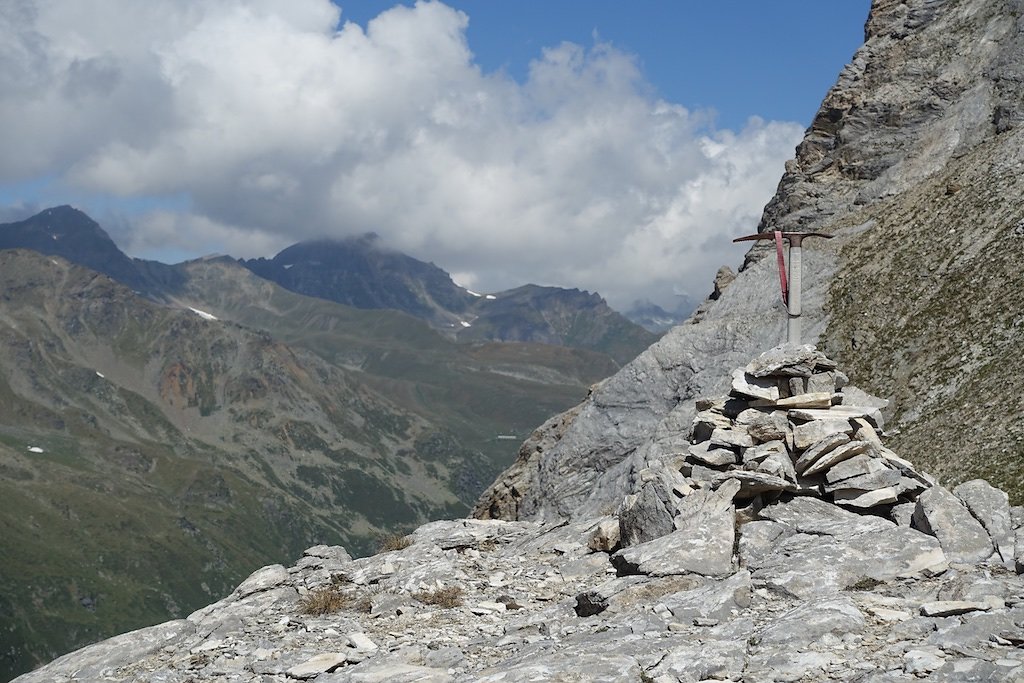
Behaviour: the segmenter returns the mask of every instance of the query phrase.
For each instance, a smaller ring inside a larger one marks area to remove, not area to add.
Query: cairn
[[[830,359],[810,345],[784,344],[765,353],[732,374],[732,389],[728,397],[699,400],[690,438],[692,444],[682,460],[681,473],[697,482],[710,482],[713,487],[730,478],[740,482],[737,500],[752,499],[757,507],[782,493],[816,496],[844,507],[905,520],[912,514],[919,494],[936,482],[882,444],[883,419],[879,407],[885,403],[849,386],[848,379]]]

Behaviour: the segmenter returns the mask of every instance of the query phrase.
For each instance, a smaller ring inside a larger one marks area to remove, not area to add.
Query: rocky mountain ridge
[[[85,648],[15,680],[19,683],[117,681],[284,683],[314,679],[317,683],[597,681],[674,683],[713,680],[754,681],[1020,681],[1024,676],[1024,550],[1024,509],[1010,506],[1006,495],[978,479],[950,491],[882,445],[878,401],[850,386],[834,363],[811,347],[783,347],[764,354],[734,373],[729,397],[701,401],[700,417],[676,434],[677,453],[648,467],[612,513],[554,523],[490,520],[440,521],[422,526],[388,552],[353,561],[342,547],[315,546],[290,568],[273,564],[254,573],[229,596],[182,619],[128,634]]]
[[[313,240],[292,245],[271,258],[239,259],[238,263],[260,277],[296,293],[367,310],[397,310],[424,321],[449,338],[461,342],[488,341],[534,342],[605,352],[622,366],[659,337],[610,308],[601,296],[573,289],[527,285],[502,292],[481,295],[455,284],[447,271],[381,245],[379,237],[373,233],[354,238]],[[127,257],[97,223],[80,211],[67,205],[49,208],[22,221],[0,225],[0,249],[23,248],[61,257],[103,273],[158,302],[170,302],[187,284],[187,263],[173,265]]]
[[[1024,269],[1020,268],[1024,181],[1024,109],[1024,9],[1019,2],[976,0],[875,0],[865,28],[866,40],[826,97],[766,209],[759,228],[824,232],[834,239],[804,242],[804,334],[845,367],[853,382],[891,402],[886,412],[896,450],[952,483],[981,476],[1006,489],[1016,502],[1024,501],[1024,403],[1001,401],[1009,386],[1024,380],[1024,310],[1013,292],[1024,291]],[[506,519],[553,519],[590,514],[618,501],[647,462],[661,457],[670,435],[694,418],[694,399],[726,390],[729,368],[784,338],[785,312],[778,300],[777,270],[766,246],[750,250],[743,269],[716,299],[705,302],[688,324],[676,327],[592,393],[584,403],[540,430],[477,507]],[[935,448],[937,437],[956,448]]]
[[[371,234],[357,238],[305,242],[289,247],[270,259],[240,260],[245,267],[291,291],[365,309],[389,308],[402,311],[425,321],[445,335],[462,342],[497,341],[545,343],[604,352],[623,365],[658,338],[610,308],[601,296],[576,289],[530,285],[484,295],[456,285],[449,274],[431,263],[426,263],[380,246],[378,236]]]

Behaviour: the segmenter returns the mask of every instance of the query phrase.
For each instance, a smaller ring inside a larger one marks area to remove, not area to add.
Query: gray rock
[[[949,560],[953,562],[976,562],[986,559],[992,555],[994,549],[990,538],[984,528],[954,495],[944,488],[936,486],[928,489],[919,496],[913,517],[914,527],[937,538]]]
[[[785,343],[763,353],[749,363],[745,369],[746,373],[757,378],[762,378],[771,376],[786,377],[810,377],[817,366],[828,367],[834,367],[833,363],[811,345],[806,344],[800,345]]]
[[[784,412],[779,410],[768,413],[762,413],[750,420],[746,427],[748,432],[755,441],[763,443],[779,440],[784,442],[791,438],[792,429]]]
[[[782,452],[776,452],[763,459],[758,465],[756,471],[771,475],[791,482],[795,484],[797,480],[797,477],[793,462],[788,453]]]
[[[715,490],[703,490],[695,492],[681,501],[675,523],[676,531],[660,538],[620,550],[612,556],[613,563],[622,571],[660,576],[689,573],[695,573],[710,576],[725,576],[732,571],[732,552],[735,533],[735,514],[732,500],[739,487],[738,482],[727,482]]]
[[[1017,527],[1014,531],[1015,546],[1014,557],[1014,568],[1018,575],[1024,573],[1024,527]]]
[[[763,460],[774,454],[780,454],[789,457],[786,445],[783,441],[769,441],[744,450],[742,456],[743,463],[747,466],[760,464]]]
[[[445,671],[436,668],[400,663],[386,663],[366,662],[357,665],[350,670],[341,673],[327,674],[316,677],[317,683],[451,683],[455,680]]]
[[[634,683],[640,679],[640,667],[634,658],[621,655],[603,655],[596,653],[589,653],[583,658],[575,652],[566,651],[559,653],[553,653],[524,662],[512,667],[501,666],[501,670],[485,670],[480,676],[473,679],[476,683],[534,683],[538,681],[550,681],[554,683],[568,683],[576,681],[606,681],[610,683]]]
[[[723,467],[737,462],[737,455],[735,451],[725,448],[714,447],[709,441],[705,441],[694,445],[688,449],[688,458],[693,460],[712,467]]]
[[[907,503],[894,505],[890,513],[890,517],[897,525],[907,527],[911,526],[913,514],[916,507],[916,502],[914,503]]]
[[[712,581],[701,587],[665,596],[661,601],[671,613],[676,621],[690,623],[699,618],[725,621],[732,618],[751,605],[751,579],[749,571],[741,570],[722,581]]]
[[[1011,524],[1008,494],[993,487],[986,480],[976,479],[959,485],[952,491],[964,504],[971,513],[984,527],[1004,563],[1012,565],[1014,560],[1014,537]]]
[[[1002,608],[1004,604],[1002,600],[994,597],[992,599],[977,601],[958,600],[954,601],[936,601],[925,603],[920,606],[920,611],[923,616],[930,617],[940,617],[953,616],[978,611],[985,611]]]
[[[735,482],[739,487],[736,496],[740,498],[750,498],[762,493],[771,492],[795,491],[799,488],[795,483],[776,475],[756,471],[732,470],[715,474],[711,481],[713,486],[723,486],[730,482]]]
[[[795,448],[799,450],[810,450],[818,445],[824,452],[850,440],[848,436],[853,430],[848,420],[815,420],[807,423],[796,425],[793,430]],[[816,452],[809,456],[805,452],[798,461],[797,468],[799,472],[820,456],[822,452]],[[839,434],[847,437],[842,439]],[[831,437],[834,441],[827,441]]]
[[[871,490],[853,489],[847,489],[835,490],[833,494],[836,503],[843,506],[864,509],[896,503],[898,499],[898,493],[895,488],[890,487]]]
[[[754,446],[754,441],[750,434],[746,431],[741,429],[734,429],[720,428],[713,431],[710,441],[712,447],[716,446],[728,448],[744,448]]]
[[[813,374],[806,379],[804,391],[810,393],[815,393],[822,392],[831,394],[842,388],[845,384],[838,376],[836,372],[822,372]]]
[[[708,440],[715,429],[723,428],[727,428],[732,425],[732,421],[720,412],[715,410],[706,410],[697,413],[693,421],[691,432],[692,440],[698,443]]]
[[[289,573],[282,565],[276,564],[261,568],[252,574],[236,588],[232,595],[236,599],[244,598],[255,593],[269,590],[289,581]]]
[[[303,680],[315,678],[321,674],[329,672],[342,666],[347,660],[346,654],[342,652],[329,652],[317,655],[301,663],[291,667],[286,672],[288,677]]]
[[[830,450],[823,454],[811,463],[801,474],[809,477],[819,473],[825,473],[832,467],[848,459],[866,452],[871,448],[870,442],[862,441],[850,441],[850,442],[840,445]]]
[[[880,410],[871,406],[861,406],[845,403],[841,405],[834,405],[828,409],[797,408],[790,411],[791,419],[802,421],[829,420],[841,420],[848,421],[855,418],[865,418],[877,428],[882,429],[884,422]]]
[[[743,372],[743,370],[738,369],[733,372],[731,385],[732,391],[739,395],[756,399],[765,399],[773,401],[778,399],[780,394],[776,380],[760,379]]]
[[[641,483],[639,492],[626,497],[617,514],[619,520],[620,542],[624,547],[652,540],[673,531],[677,505],[681,496],[676,493],[677,486],[685,486],[685,479],[677,472],[664,467],[657,467],[651,476]]]
[[[829,469],[825,476],[828,486],[849,479],[875,474],[886,471],[891,471],[880,458],[873,457],[867,454],[861,454],[838,464]]]
[[[758,646],[781,645],[793,650],[804,647],[828,634],[842,634],[858,632],[865,627],[865,619],[859,608],[848,596],[831,596],[830,597],[809,601],[782,614],[771,625],[759,631],[755,642]]]
[[[158,652],[164,648],[173,648],[185,642],[196,630],[195,624],[187,620],[175,620],[120,635],[86,647],[58,658],[41,669],[20,676],[15,680],[19,683],[54,683],[65,680],[94,681],[106,680],[107,675],[148,655]]]
[[[941,651],[936,648],[929,648],[928,650],[916,649],[907,651],[904,655],[904,671],[909,674],[926,674],[942,667],[945,663],[945,657],[943,657]]]
[[[674,644],[657,664],[647,675],[649,680],[660,683],[664,680],[671,683],[713,680],[740,680],[745,668],[746,650],[744,643],[733,640],[713,639],[698,643]]]
[[[892,488],[895,496],[905,491],[900,485],[905,480],[898,471],[882,466],[881,468],[873,472],[842,479],[834,483],[825,485],[824,490],[828,492],[843,489],[850,490],[871,491],[886,488]],[[834,467],[828,474],[832,473]]]
[[[757,408],[775,407],[781,409],[827,409],[833,404],[833,393],[829,392],[820,392],[816,393],[803,393],[781,398],[774,400],[758,399],[751,402],[751,406]]]
[[[887,580],[899,577],[930,576],[943,572],[949,565],[936,539],[909,528],[901,527],[877,517],[858,515],[818,499],[797,498],[790,502],[771,505],[762,510],[762,515],[783,527],[782,533],[774,528],[753,528],[761,536],[778,534],[772,542],[747,541],[742,530],[739,547],[741,564],[750,569],[755,579],[798,598],[807,599],[848,588],[864,579]]]

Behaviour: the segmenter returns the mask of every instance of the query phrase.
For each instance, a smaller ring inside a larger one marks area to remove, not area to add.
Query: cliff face
[[[1024,2],[978,0],[876,0],[865,27],[866,39],[825,99],[766,209],[759,228],[827,232],[835,239],[805,242],[805,341],[816,342],[848,369],[852,381],[892,401],[887,415],[897,445],[909,458],[956,482],[982,474],[1007,488],[1017,500],[1024,494],[1017,465],[1024,454],[1024,410],[1008,388],[1024,377],[1019,350],[1024,333],[1020,255],[1024,240],[1022,191],[1024,91]],[[731,366],[783,339],[784,312],[778,301],[774,259],[762,259],[767,247],[754,247],[736,281],[689,322],[678,327],[599,388],[571,416],[552,421],[521,450],[519,459],[480,500],[475,515],[513,519],[551,519],[600,511],[630,489],[639,469],[672,450],[665,436],[693,418],[692,399],[723,389]]]

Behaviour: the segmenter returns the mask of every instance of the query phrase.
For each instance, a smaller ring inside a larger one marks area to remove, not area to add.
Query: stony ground
[[[1024,509],[1010,507],[1006,494],[978,479],[949,491],[881,444],[881,418],[868,396],[847,385],[841,371],[812,347],[782,346],[736,371],[730,397],[704,400],[679,453],[640,470],[614,514],[553,523],[492,520],[460,520],[429,523],[375,556],[353,560],[342,547],[311,547],[294,567],[270,566],[257,571],[226,598],[183,619],[111,639],[61,658],[16,683],[103,681],[160,683],[425,682],[610,681],[672,683],[711,680],[746,681],[1024,681],[1024,536]]]
[[[1024,681],[1024,582],[1001,564],[955,565],[937,576],[921,575],[884,581],[860,580],[850,587],[808,599],[796,598],[744,568],[721,580],[691,575],[617,577],[609,554],[587,548],[597,523],[547,526],[516,522],[462,520],[433,523],[419,529],[408,548],[353,561],[340,548],[314,547],[292,568],[273,566],[259,570],[226,599],[184,619],[114,639],[18,681],[102,681],[283,683],[314,678],[319,683],[421,681],[779,681]],[[350,601],[338,611],[317,617],[302,612],[303,597],[325,589],[336,590]],[[462,589],[457,607],[429,604],[441,587]],[[581,595],[591,595],[586,606],[605,598],[606,609],[590,616],[578,616]]]

